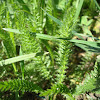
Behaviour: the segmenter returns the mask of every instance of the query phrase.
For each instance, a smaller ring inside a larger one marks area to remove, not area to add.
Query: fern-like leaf
[[[96,62],[94,69],[94,71],[91,71],[90,76],[88,73],[85,79],[81,84],[77,85],[76,90],[74,93],[74,95],[80,95],[82,93],[89,92],[95,90],[97,88],[99,88],[100,90],[100,85],[98,84],[97,84],[100,79],[98,80],[99,75],[98,77],[100,68],[98,65],[98,62]]]
[[[44,91],[42,89],[42,88],[30,81],[25,80],[15,79],[16,80],[12,80],[1,82],[0,83],[0,91],[8,91],[9,90],[13,92],[20,91],[25,91],[26,93],[26,91],[39,93]]]
[[[70,98],[70,100],[74,100],[74,99],[71,94],[69,90],[66,86],[67,85],[61,84],[55,84],[50,88],[52,89],[47,89],[47,91],[41,93],[40,96],[47,96],[48,95],[49,96],[55,94],[59,94],[60,93],[64,95],[66,94],[66,97]]]

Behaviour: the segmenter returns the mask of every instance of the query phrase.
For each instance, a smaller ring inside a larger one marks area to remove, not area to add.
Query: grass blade
[[[2,37],[3,43],[3,47],[5,48],[7,56],[9,57],[7,58],[11,58],[16,56],[16,47],[15,46],[13,34],[9,34],[8,32],[4,32],[4,31],[0,29],[0,37]],[[13,69],[14,67],[14,71],[16,74],[17,70],[16,65],[13,63],[12,62]]]
[[[31,35],[35,36],[37,38],[48,40],[55,40],[53,41],[62,40],[69,40],[67,38],[63,38],[52,36],[43,34],[37,33],[31,33]]]
[[[24,10],[28,12],[30,12],[30,10],[28,6],[27,7],[26,2],[25,4],[23,0],[16,0],[22,5],[23,9]]]
[[[22,80],[24,80],[24,61],[23,59],[20,63],[21,70],[22,76]],[[22,50],[20,45],[20,54],[19,52],[20,56],[23,55]]]
[[[94,0],[95,3],[98,9],[100,10],[100,7],[96,0]]]
[[[76,22],[80,13],[84,0],[80,0],[79,3],[79,4],[76,11],[74,22]]]
[[[30,32],[30,35],[35,36],[37,38],[48,40],[52,40],[56,41],[61,40],[70,40],[66,38],[57,37],[43,34],[39,33],[34,33]],[[20,30],[15,29],[5,28],[3,28],[3,30],[16,33],[20,34],[24,34],[19,31]]]
[[[71,33],[76,36],[77,36],[81,39],[83,39],[83,37],[89,38],[89,37],[96,40],[100,40],[100,39],[97,38],[92,36],[79,33]]]
[[[89,52],[100,53],[100,48],[97,48],[86,45],[82,44],[75,43],[75,45],[79,47],[87,52]]]
[[[78,43],[86,45],[97,48],[100,48],[100,43],[91,41],[88,41],[80,40],[73,39],[68,41]]]
[[[17,62],[21,61],[32,58],[39,54],[40,53],[30,53],[32,54],[28,54],[15,57],[4,60],[0,61],[0,66],[11,64]]]
[[[4,30],[10,32],[21,34],[21,32],[20,31],[16,29],[6,28],[1,28]]]
[[[46,47],[50,54],[52,62],[53,67],[54,65],[54,55],[52,49],[46,40],[41,40],[43,44],[45,44]]]
[[[62,22],[58,19],[51,15],[41,8],[52,20],[61,26],[62,24]]]

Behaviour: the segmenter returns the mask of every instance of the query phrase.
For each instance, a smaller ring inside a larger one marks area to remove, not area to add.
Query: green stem
[[[16,65],[13,63],[12,62],[13,69],[14,67],[14,72],[17,73]]]
[[[20,64],[22,75],[22,80],[24,80],[24,60],[20,62]],[[20,48],[20,56],[23,55],[21,48],[21,45]]]
[[[15,93],[15,100],[19,100],[19,94],[17,90]]]
[[[56,99],[57,94],[54,94],[53,99],[53,100],[57,100]]]
[[[47,43],[49,42],[45,40],[41,40],[43,44],[45,44],[46,47],[50,54],[51,59],[52,63],[53,67],[54,65],[54,59],[53,52],[49,44]]]

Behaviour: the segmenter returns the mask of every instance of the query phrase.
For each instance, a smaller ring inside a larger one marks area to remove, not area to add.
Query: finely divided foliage
[[[14,77],[10,80],[2,82],[0,82],[0,92],[6,91],[10,90],[11,92],[15,92],[16,95],[18,95],[18,91],[27,92],[25,91],[39,93],[41,97],[42,96],[47,96],[51,100],[56,100],[56,96],[59,94],[63,95],[66,98],[70,100],[74,100],[74,97],[83,93],[90,91],[96,91],[96,88],[100,94],[100,86],[97,87],[98,78],[100,70],[100,66],[98,60],[96,63],[93,71],[92,71],[90,75],[89,73],[83,82],[75,87],[70,87],[71,89],[67,88],[67,87],[64,82],[64,80],[69,80],[69,77],[66,77],[67,70],[70,66],[69,59],[72,54],[73,46],[74,45],[70,42],[77,42],[86,46],[87,45],[91,46],[91,44],[86,42],[75,40],[71,40],[73,36],[72,31],[75,30],[76,26],[77,20],[79,16],[84,0],[61,0],[63,1],[57,0],[1,0],[0,3],[0,38],[2,41],[2,45],[4,48],[5,55],[7,59],[0,61],[0,66],[4,66],[5,67],[7,66],[12,68],[13,66],[14,72]],[[98,6],[99,9],[99,6],[95,0],[94,0]],[[93,41],[94,45],[96,44]],[[46,83],[46,87],[44,86]],[[18,96],[16,98],[16,100],[17,100]],[[2,71],[2,76],[3,77]]]

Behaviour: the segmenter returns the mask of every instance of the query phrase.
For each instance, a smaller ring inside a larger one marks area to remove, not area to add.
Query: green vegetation
[[[81,99],[88,100],[94,100],[89,94],[90,93],[96,94],[100,94],[100,56],[99,58],[100,50],[100,41],[99,37],[100,33],[100,4],[99,0],[41,0],[1,0],[0,3],[0,62],[0,100],[59,100],[82,100],[77,98],[81,95],[86,95]],[[33,95],[29,97],[28,94]],[[99,99],[99,97],[96,98]]]

